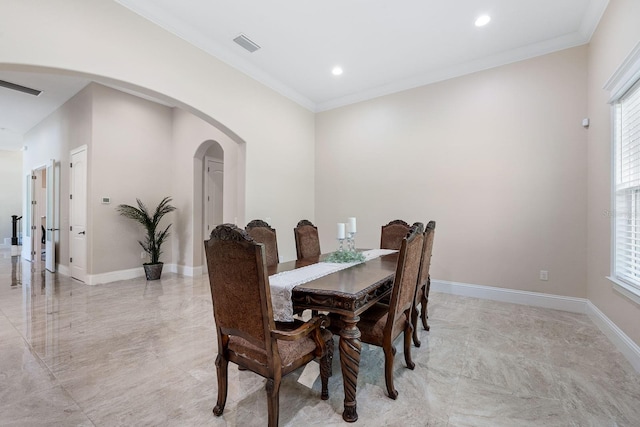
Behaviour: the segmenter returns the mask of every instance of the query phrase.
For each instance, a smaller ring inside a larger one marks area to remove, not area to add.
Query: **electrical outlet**
[[[548,281],[548,271],[544,270],[540,270],[539,277],[540,280],[543,281]]]
[[[140,258],[143,259],[145,258],[146,254],[146,252],[142,251],[140,255]]]

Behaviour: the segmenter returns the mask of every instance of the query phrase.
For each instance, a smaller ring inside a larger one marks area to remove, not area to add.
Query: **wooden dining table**
[[[343,419],[348,422],[354,422],[358,419],[356,393],[361,350],[360,331],[357,326],[359,315],[371,306],[391,294],[397,261],[397,252],[364,262],[305,283],[293,288],[292,295],[293,308],[296,312],[308,309],[340,314],[345,326],[340,331],[339,351],[344,390],[344,404]],[[269,268],[269,275],[304,267],[322,261],[327,255],[280,263]]]

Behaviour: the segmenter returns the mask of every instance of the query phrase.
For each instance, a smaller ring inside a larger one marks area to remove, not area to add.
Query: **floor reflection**
[[[149,282],[140,278],[91,287],[0,252],[0,425],[110,426],[114,425],[237,426],[263,426],[266,412],[265,381],[253,373],[229,369],[229,397],[223,417],[212,416],[217,390],[215,362],[217,344],[208,279],[165,273],[160,281]],[[469,298],[432,292],[429,311],[431,331],[419,330],[422,347],[412,349],[415,370],[405,369],[400,342],[394,372],[398,400],[387,398],[384,383],[384,356],[379,348],[363,345],[358,384],[358,425],[500,426],[561,425],[636,425],[640,415],[640,377],[586,315]],[[338,356],[334,358],[329,400],[321,401],[319,379],[310,389],[297,382],[299,373],[286,377],[280,391],[281,426],[320,425],[344,425],[341,416],[344,396]]]
[[[22,285],[22,261],[20,256],[13,255],[11,258],[11,282],[10,287],[18,287]]]

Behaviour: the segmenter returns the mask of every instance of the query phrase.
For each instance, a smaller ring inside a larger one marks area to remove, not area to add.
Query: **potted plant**
[[[160,256],[162,253],[161,246],[169,235],[170,224],[163,230],[158,228],[160,222],[164,215],[177,209],[169,203],[173,200],[169,197],[165,197],[159,204],[152,215],[140,199],[136,199],[138,207],[125,204],[118,205],[117,209],[120,214],[125,217],[136,221],[142,225],[146,232],[146,237],[144,241],[137,241],[150,258],[150,262],[143,264],[147,280],[156,280],[160,278],[162,271],[163,263],[159,261]]]

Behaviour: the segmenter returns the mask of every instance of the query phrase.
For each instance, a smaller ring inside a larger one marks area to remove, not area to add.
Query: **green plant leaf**
[[[176,208],[170,204],[173,199],[165,196],[155,209],[152,216],[147,207],[140,199],[136,199],[138,207],[125,204],[118,205],[116,209],[123,216],[133,220],[142,225],[146,233],[145,239],[137,241],[145,252],[149,254],[151,263],[158,263],[162,252],[161,248],[163,244],[169,236],[170,223],[163,231],[156,231],[162,219],[166,214],[176,210]]]

